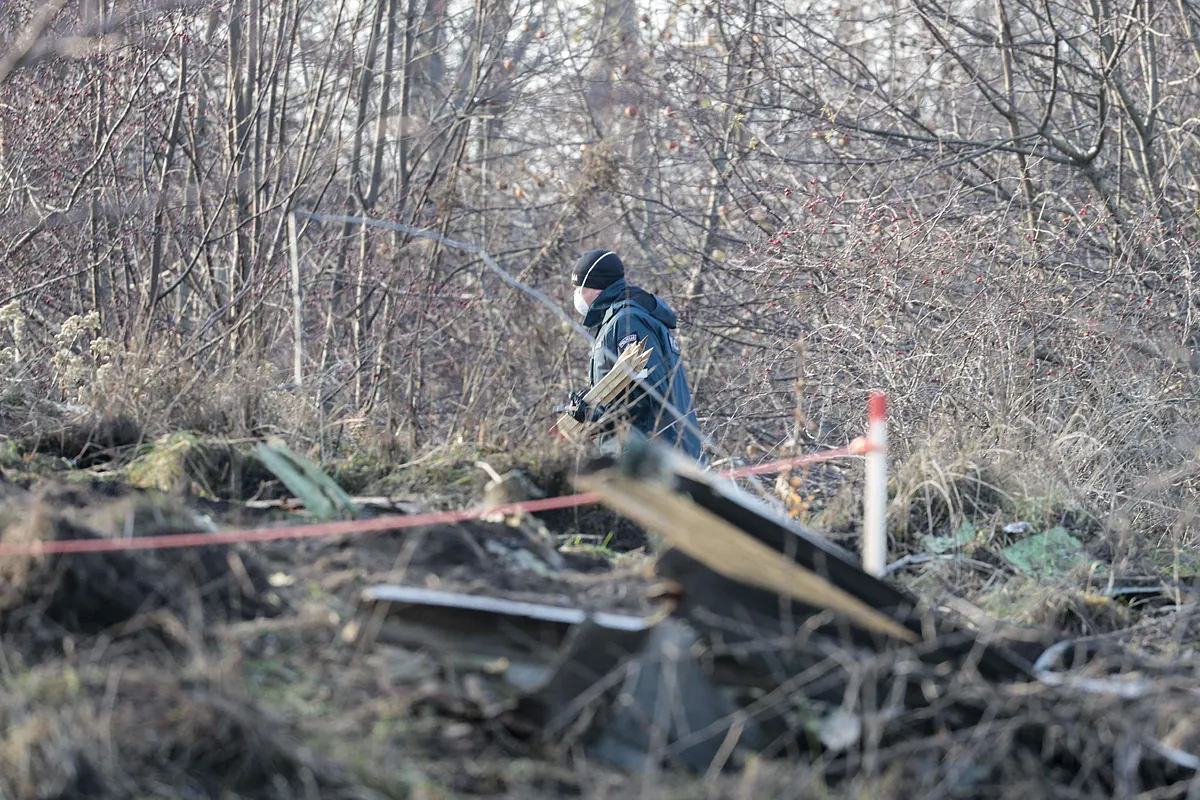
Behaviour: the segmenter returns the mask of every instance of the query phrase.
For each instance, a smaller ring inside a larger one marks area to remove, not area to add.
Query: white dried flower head
[[[10,326],[10,330],[14,343],[19,346],[24,343],[24,333],[26,325],[26,317],[20,307],[19,301],[13,300],[0,309],[0,324],[6,324]],[[18,351],[15,355],[15,360],[19,360],[20,355]]]
[[[18,300],[13,300],[0,309],[0,323],[21,323],[25,320]]]
[[[107,387],[114,383],[117,374],[116,367],[110,363],[106,363],[99,366],[96,371],[96,377],[95,382],[98,387]]]
[[[56,338],[60,346],[70,346],[75,344],[86,334],[98,332],[100,321],[98,312],[94,310],[84,315],[74,315],[66,319],[62,324],[59,333]]]
[[[69,346],[73,344],[83,332],[83,328],[81,322],[81,318],[77,316],[72,316],[64,320],[56,337],[58,344],[62,347]]]
[[[55,353],[51,359],[51,363],[58,378],[59,387],[64,391],[72,392],[78,389],[87,374],[85,361],[82,357],[66,349],[62,349]]]
[[[109,361],[116,355],[118,346],[116,341],[107,337],[98,337],[90,345],[91,352],[94,358],[98,361]]]

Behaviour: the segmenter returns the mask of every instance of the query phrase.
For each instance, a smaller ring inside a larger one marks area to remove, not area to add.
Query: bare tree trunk
[[[1022,131],[1019,122],[1018,104],[1013,69],[1013,36],[1004,0],[995,0],[998,35],[1000,42],[1000,52],[1006,102],[1005,116],[1012,141],[1017,142],[1021,141]],[[1031,246],[1035,246],[1040,234],[1035,211],[1035,196],[1027,157],[1022,151],[1015,154],[1018,165],[1021,190],[1024,196],[1024,210],[1025,222]]]
[[[373,11],[363,63],[358,81],[351,149],[347,168],[351,199],[347,198],[347,211],[362,210],[361,187],[360,167],[364,145],[364,133],[367,120],[371,89],[375,78],[375,66],[383,14],[389,0],[374,0]],[[338,313],[344,307],[343,296],[345,289],[344,275],[351,239],[352,223],[343,223],[341,231],[341,242],[334,271],[334,286],[332,302]],[[353,362],[358,363],[358,358],[355,354]]]
[[[244,303],[239,297],[252,272],[251,233],[249,226],[251,207],[251,165],[246,153],[251,113],[251,91],[248,75],[252,74],[253,46],[250,41],[254,35],[253,24],[248,36],[246,29],[246,20],[252,0],[232,0],[229,18],[229,62],[227,76],[227,107],[228,111],[227,148],[233,183],[230,217],[232,250],[227,275],[227,293],[232,306],[226,316],[231,325],[237,325]],[[242,351],[243,336],[235,329],[230,338],[231,351],[235,356]]]
[[[372,148],[372,156],[366,192],[360,198],[363,216],[370,218],[379,195],[383,179],[382,167],[389,113],[394,58],[398,0],[386,0],[386,17],[384,65],[381,71],[378,114]],[[352,339],[356,355],[355,406],[361,409],[364,402],[364,380],[374,377],[366,369],[367,336],[369,324],[369,307],[375,286],[368,289],[369,276],[367,267],[371,259],[369,230],[365,225],[360,227],[359,265],[355,295],[355,310],[353,321]]]
[[[303,338],[303,311],[301,269],[296,218],[295,213],[289,213],[288,218],[288,231],[290,251],[292,286],[293,338],[293,379],[297,393],[302,388],[303,382],[304,343]]]
[[[169,178],[177,146],[186,96],[188,75],[187,44],[181,40],[179,45],[178,74],[176,89],[176,96],[158,183],[152,234],[153,238],[149,282],[144,308],[145,342],[149,345],[152,336],[154,312],[161,298],[159,294],[164,255],[164,244],[166,240],[165,224]]]

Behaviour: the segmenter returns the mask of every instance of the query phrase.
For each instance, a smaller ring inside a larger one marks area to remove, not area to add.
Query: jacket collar
[[[624,298],[627,291],[627,281],[622,277],[602,291],[593,302],[583,320],[584,328],[597,328],[602,324],[608,311],[615,303]]]

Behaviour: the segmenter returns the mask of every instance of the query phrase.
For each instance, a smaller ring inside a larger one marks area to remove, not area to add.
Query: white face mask
[[[573,299],[576,311],[582,316],[586,316],[590,308],[590,304],[585,301],[581,293],[581,289],[576,289]]]
[[[581,294],[582,288],[586,285],[588,278],[597,265],[608,255],[613,253],[610,251],[606,251],[597,258],[588,269],[583,278],[580,286],[575,290],[574,297],[574,305],[577,312],[582,316],[586,316],[590,308],[590,304],[585,301]]]

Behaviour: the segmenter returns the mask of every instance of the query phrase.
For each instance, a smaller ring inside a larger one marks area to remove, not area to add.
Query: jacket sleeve
[[[624,349],[637,341],[641,341],[653,351],[646,365],[650,372],[642,382],[664,397],[668,397],[669,379],[667,372],[668,361],[662,352],[658,338],[646,323],[630,311],[621,311],[604,332],[603,375],[610,371]],[[659,416],[668,412],[638,384],[633,384],[623,402],[617,401],[624,407],[637,425],[645,429],[658,429],[669,423],[673,415],[660,420]]]

